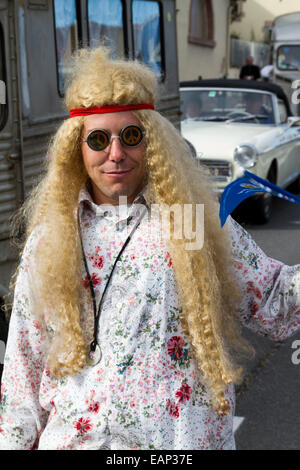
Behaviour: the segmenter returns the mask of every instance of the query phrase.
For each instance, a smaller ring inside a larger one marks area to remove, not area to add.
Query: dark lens
[[[123,130],[121,135],[122,141],[126,146],[136,146],[142,141],[143,137],[143,132],[141,128],[137,126],[133,125],[129,125],[131,126],[128,126]]]
[[[87,142],[90,148],[95,151],[100,151],[105,149],[109,144],[110,137],[109,136],[104,130],[95,130],[89,134],[88,139],[87,137]]]

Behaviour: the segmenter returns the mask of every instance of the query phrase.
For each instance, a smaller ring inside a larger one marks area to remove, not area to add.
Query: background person
[[[251,56],[250,55],[247,59],[247,63],[241,69],[239,77],[241,79],[252,80],[256,80],[260,78],[260,70],[258,66],[253,64],[254,60],[255,59]]]
[[[264,81],[268,82],[272,80],[272,78],[274,67],[274,66],[270,64],[265,66],[260,70],[261,77],[263,80]]]

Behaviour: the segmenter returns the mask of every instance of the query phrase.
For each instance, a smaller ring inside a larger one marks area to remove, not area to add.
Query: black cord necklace
[[[133,234],[141,222],[147,210],[146,208],[139,217],[123,245],[117,256],[115,260],[107,281],[105,286],[97,309],[95,292],[90,274],[88,267],[87,261],[84,250],[79,216],[79,209],[78,207],[77,216],[78,224],[78,228],[81,245],[83,259],[88,279],[90,291],[92,297],[94,317],[94,329],[93,340],[90,345],[87,364],[91,366],[95,365],[100,362],[102,356],[102,352],[97,340],[97,334],[99,321],[104,297],[110,282],[115,268],[117,263],[120,259],[124,251],[131,239]]]

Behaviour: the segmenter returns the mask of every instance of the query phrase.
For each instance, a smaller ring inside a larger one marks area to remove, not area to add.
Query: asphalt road
[[[292,355],[296,350],[291,348],[295,340],[300,340],[300,332],[282,343],[275,343],[263,337],[257,335],[245,329],[244,334],[256,349],[256,358],[248,364],[244,383],[237,390],[237,400],[235,424],[238,426],[235,434],[237,450],[300,450],[300,365],[292,364]],[[289,265],[300,264],[300,206],[275,198],[274,203],[274,211],[270,222],[265,226],[245,225],[245,227],[268,256],[279,260]]]

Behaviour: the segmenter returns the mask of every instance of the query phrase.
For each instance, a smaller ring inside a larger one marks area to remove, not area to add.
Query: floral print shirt
[[[218,415],[211,405],[211,397],[193,357],[191,347],[179,321],[180,305],[172,262],[167,243],[153,228],[153,219],[149,237],[149,219],[145,216],[136,230],[117,264],[104,299],[98,329],[98,339],[102,352],[102,360],[94,366],[87,366],[75,375],[56,380],[50,373],[47,365],[46,340],[43,330],[31,311],[32,262],[37,233],[31,236],[25,248],[18,277],[6,351],[1,391],[0,426],[0,449],[162,449],[167,450],[234,449],[233,422],[235,403],[234,387],[229,385],[225,392],[231,408],[229,415]],[[255,331],[276,340],[287,338],[300,327],[300,266],[290,267],[267,257],[243,228],[229,218],[228,224],[231,232],[234,263],[243,296],[240,312],[242,323]],[[82,191],[79,206],[83,246],[98,304],[116,256],[124,242],[130,229],[140,215],[140,204],[132,204],[125,218],[106,207],[95,205],[86,191]],[[86,340],[90,342],[93,336],[94,316],[91,302],[86,302],[82,310],[82,323]],[[83,265],[82,280],[85,289],[89,289],[87,275]]]

